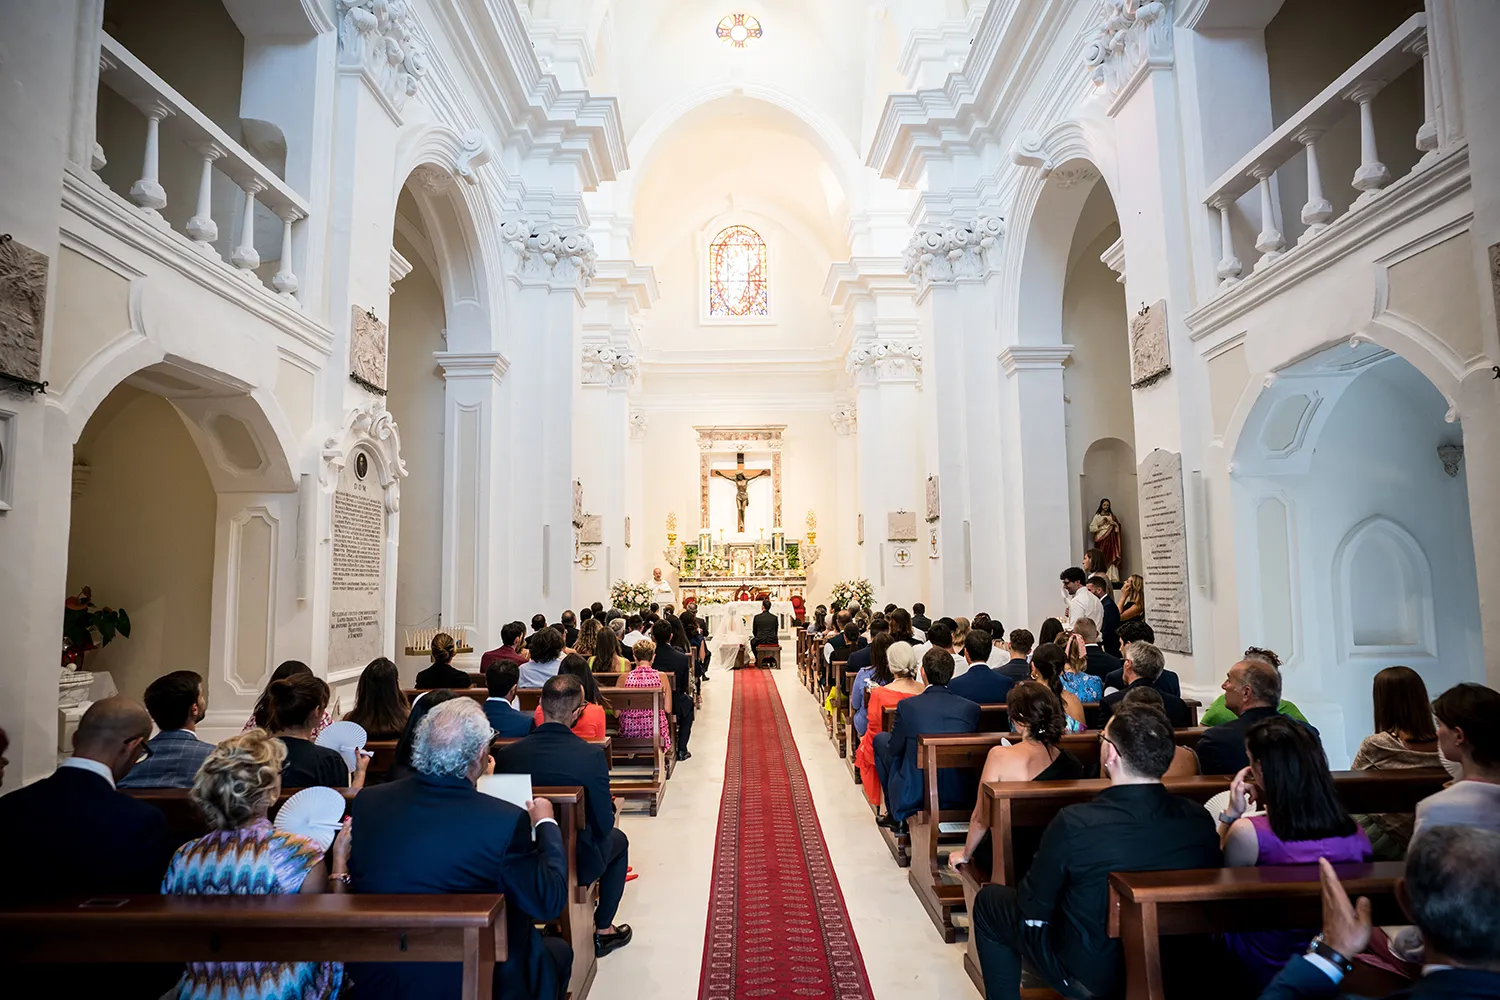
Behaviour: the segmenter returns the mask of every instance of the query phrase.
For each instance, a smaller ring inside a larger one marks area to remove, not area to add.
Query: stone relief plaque
[[[572,482],[573,492],[572,524],[578,528],[582,527],[584,517],[583,508],[583,486],[580,479]]]
[[[351,376],[362,385],[384,395],[387,389],[387,327],[370,311],[353,306],[350,347]]]
[[[624,519],[624,544],[627,548],[631,547],[631,518],[627,515]]]
[[[938,520],[940,515],[938,476],[934,474],[928,477],[926,483],[926,521],[931,522]]]
[[[358,448],[343,468],[333,497],[329,664],[331,669],[363,665],[383,654],[382,623],[385,602],[384,557],[387,529],[384,491],[375,475],[369,454]]]
[[[1146,583],[1147,603],[1146,618],[1155,630],[1156,643],[1160,648],[1185,653],[1192,653],[1189,606],[1187,551],[1180,454],[1157,449],[1148,454],[1138,469],[1142,572]]]
[[[888,513],[888,527],[887,540],[908,542],[917,540],[919,536],[916,525],[916,516],[915,512],[898,511]]]
[[[1170,372],[1165,299],[1161,299],[1138,314],[1131,320],[1130,331],[1132,374],[1132,388],[1141,388],[1150,385]]]
[[[1500,242],[1488,246],[1488,256],[1497,320],[1500,320]]]
[[[0,373],[31,382],[39,382],[41,375],[42,344],[48,261],[47,256],[16,241],[7,234],[0,237]]]
[[[584,514],[582,518],[582,523],[579,529],[579,537],[582,545],[602,545],[602,516],[597,514]]]

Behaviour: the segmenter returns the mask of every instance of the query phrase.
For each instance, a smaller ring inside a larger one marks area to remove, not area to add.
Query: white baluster
[[[166,194],[159,182],[159,123],[172,112],[161,103],[153,103],[140,108],[147,120],[147,127],[141,177],[130,188],[130,196],[142,209],[142,214],[161,225],[167,225],[158,211],[167,205]]]
[[[1386,81],[1377,80],[1360,83],[1350,90],[1346,97],[1359,104],[1361,135],[1361,164],[1354,177],[1351,185],[1362,192],[1353,205],[1359,206],[1378,196],[1379,191],[1391,181],[1389,170],[1379,159],[1371,102],[1384,86]]]
[[[1216,274],[1221,280],[1219,288],[1223,289],[1236,284],[1242,271],[1242,263],[1234,254],[1232,233],[1229,216],[1229,209],[1233,201],[1226,198],[1216,198],[1210,205],[1219,212],[1221,223],[1221,258],[1217,263]]]
[[[1435,107],[1436,83],[1430,57],[1430,44],[1427,36],[1424,34],[1408,42],[1406,49],[1419,55],[1422,60],[1424,107],[1424,120],[1416,135],[1415,142],[1416,148],[1424,153],[1418,165],[1429,163],[1436,158],[1439,143]]]
[[[1319,129],[1305,128],[1294,135],[1293,139],[1305,147],[1307,159],[1307,181],[1308,199],[1302,209],[1300,217],[1306,228],[1297,242],[1299,246],[1307,243],[1327,228],[1333,214],[1332,205],[1324,196],[1316,144],[1322,133]]]
[[[97,141],[97,123],[96,125],[96,137],[92,147],[91,156],[91,169],[96,173],[104,168],[108,162],[101,144]],[[101,50],[99,57],[99,70],[101,74],[107,73],[117,68],[117,64],[106,54]],[[95,112],[97,122],[97,101]]]
[[[294,300],[299,284],[293,269],[292,256],[292,223],[301,218],[301,214],[292,209],[283,209],[277,212],[283,223],[279,268],[272,280],[272,286],[282,297]]]
[[[247,278],[254,278],[253,271],[260,263],[260,259],[254,245],[255,196],[265,188],[260,182],[252,180],[241,187],[245,195],[240,243],[232,251],[231,262],[244,273]]]
[[[214,161],[226,154],[222,148],[212,143],[207,143],[198,148],[202,158],[202,167],[196,212],[186,223],[185,230],[194,241],[198,250],[206,254],[214,254],[212,244],[218,237],[218,227],[212,217],[212,172]]]
[[[1278,225],[1276,209],[1273,198],[1270,181],[1274,173],[1274,166],[1258,165],[1251,169],[1251,175],[1257,179],[1259,188],[1262,225],[1255,247],[1262,255],[1256,263],[1254,268],[1257,272],[1268,265],[1280,256],[1285,246],[1285,239]]]

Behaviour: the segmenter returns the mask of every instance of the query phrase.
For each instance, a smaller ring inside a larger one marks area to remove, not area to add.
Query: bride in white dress
[[[722,616],[723,629],[714,639],[719,655],[720,662],[727,669],[734,669],[752,662],[749,651],[748,635],[740,628],[740,615],[732,612]]]

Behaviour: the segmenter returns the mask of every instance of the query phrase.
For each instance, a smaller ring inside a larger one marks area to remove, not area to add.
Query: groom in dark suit
[[[755,651],[764,646],[779,646],[779,617],[771,611],[771,601],[767,599],[762,599],[762,612],[756,615],[752,622],[752,645]]]

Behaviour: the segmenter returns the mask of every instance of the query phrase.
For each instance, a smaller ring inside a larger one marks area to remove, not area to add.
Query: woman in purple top
[[[1228,807],[1217,819],[1226,866],[1314,864],[1322,857],[1334,863],[1370,861],[1372,843],[1339,802],[1321,744],[1308,729],[1282,716],[1273,716],[1252,726],[1245,737],[1249,764],[1233,778]],[[1230,933],[1221,938],[1228,949],[1239,958],[1259,990],[1264,988],[1290,958],[1303,952],[1316,931],[1309,929]],[[1263,815],[1246,815],[1254,806],[1264,811]]]

